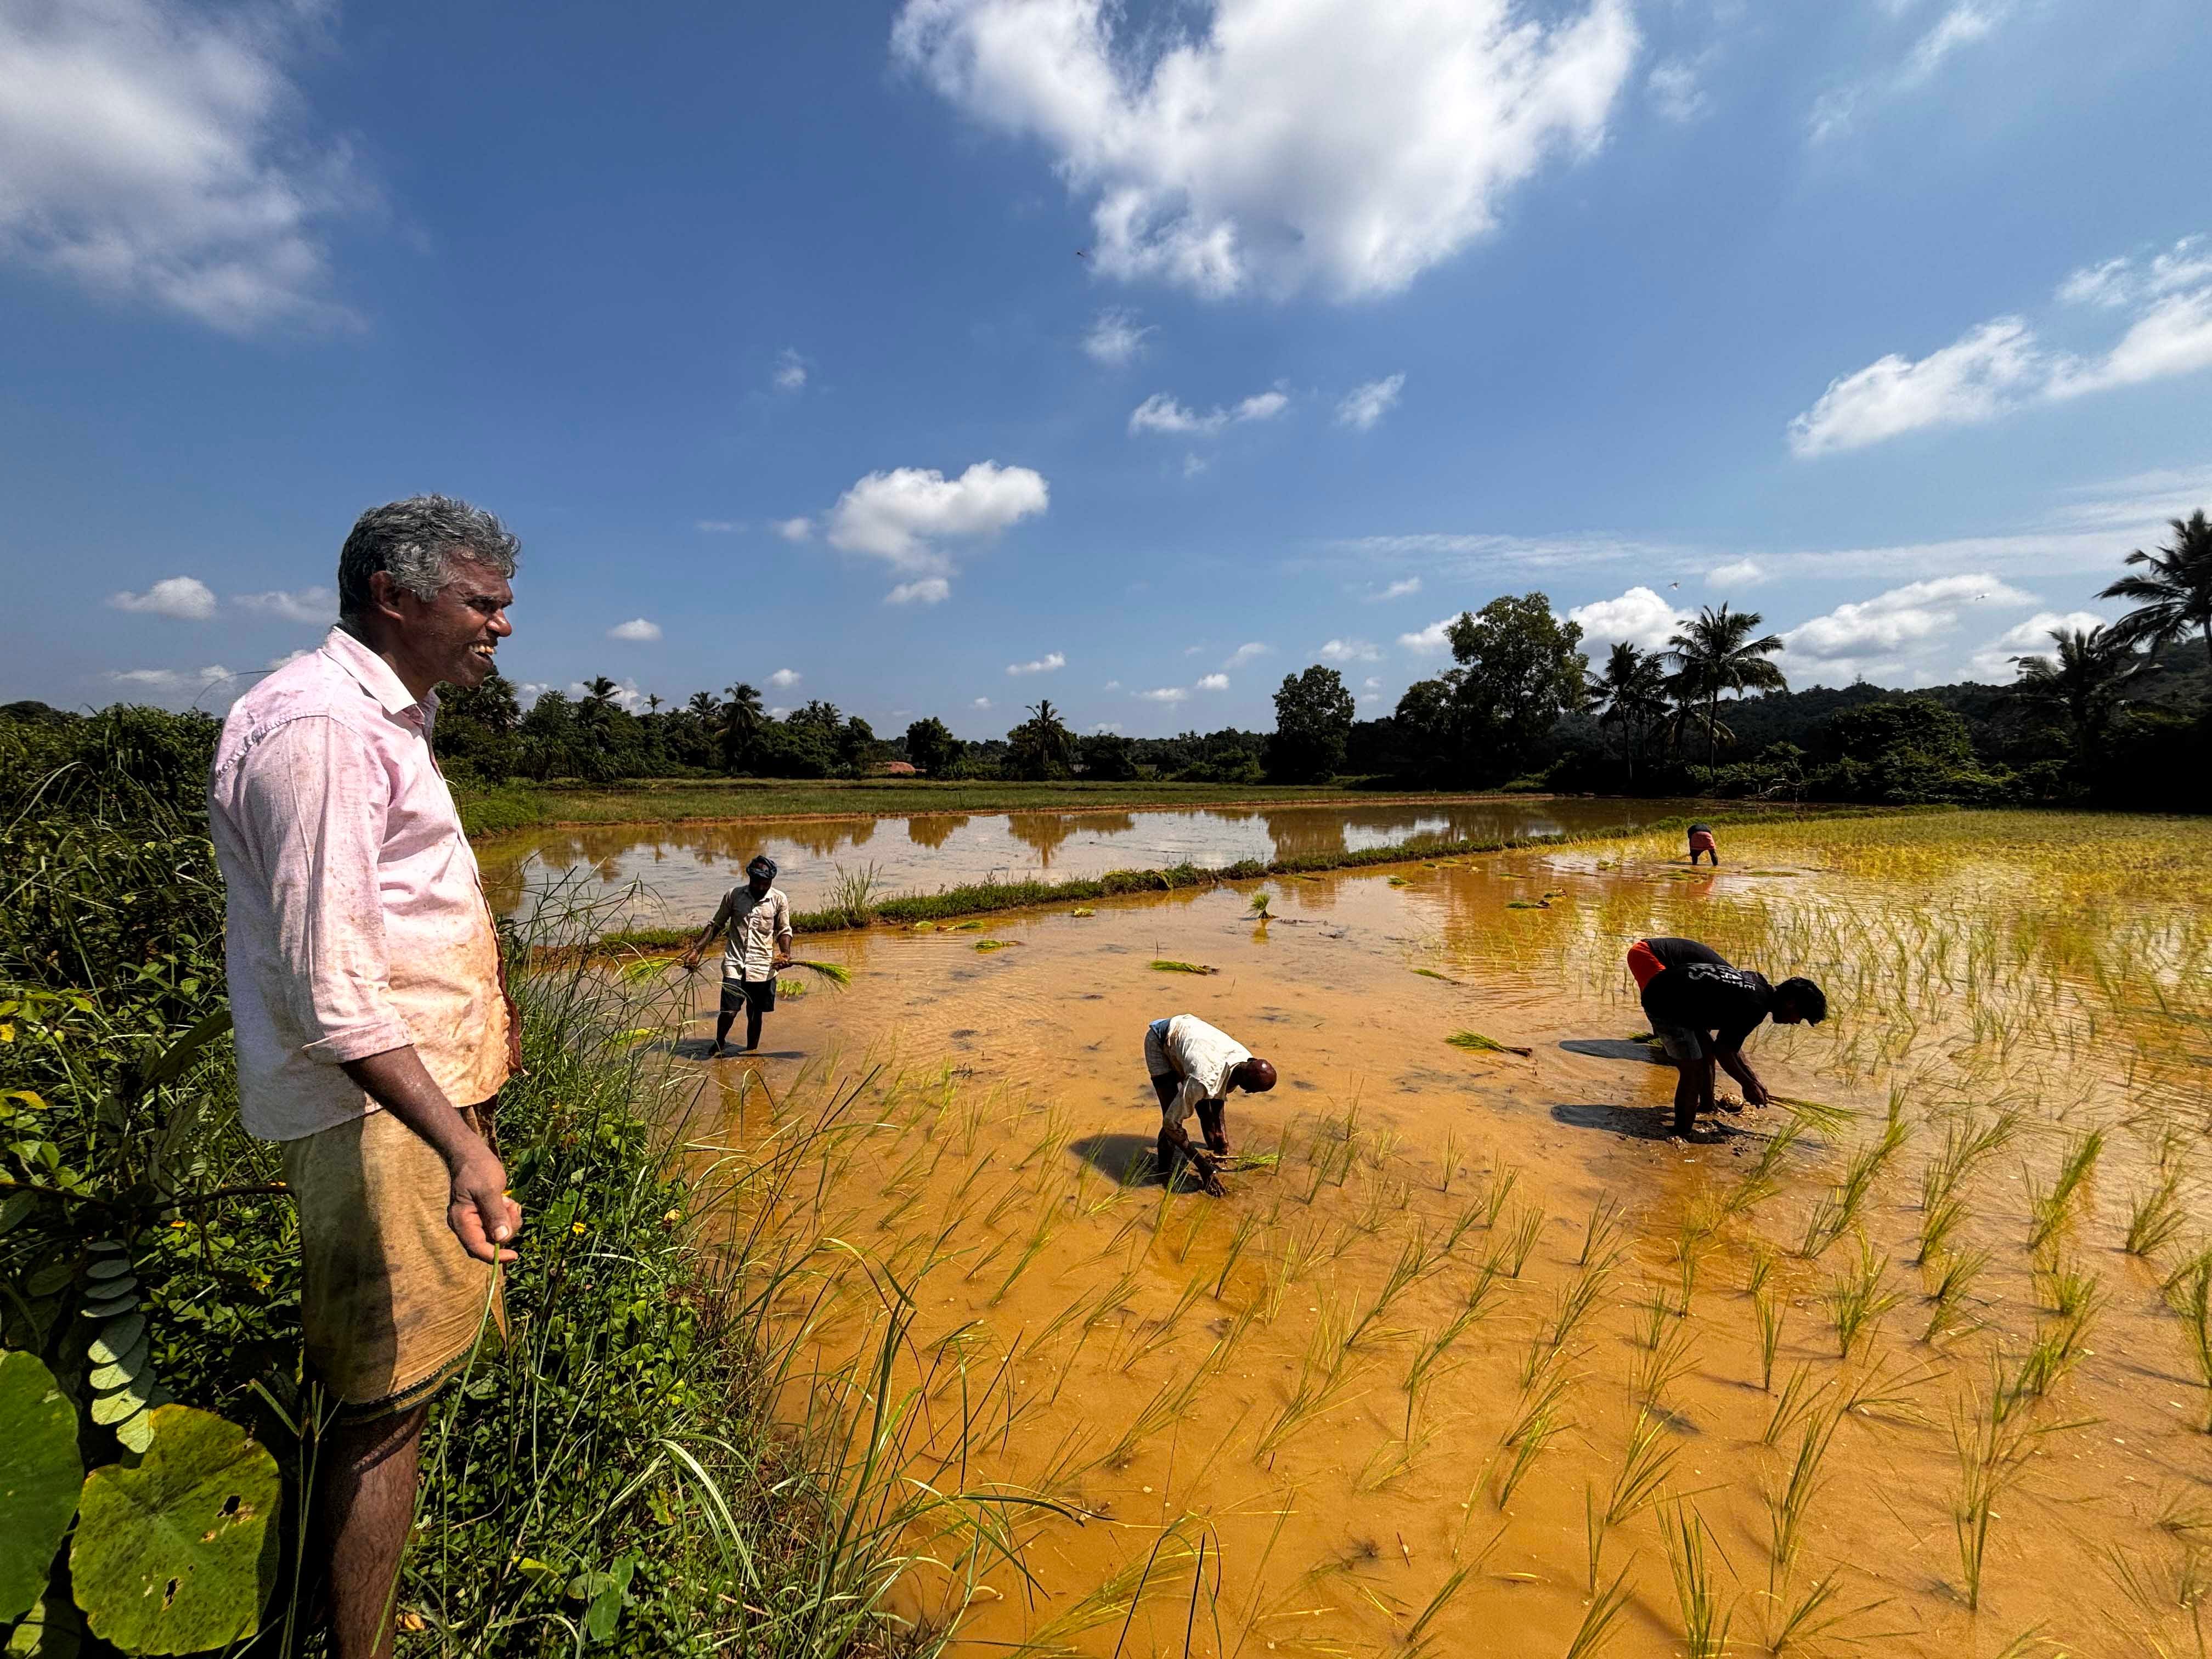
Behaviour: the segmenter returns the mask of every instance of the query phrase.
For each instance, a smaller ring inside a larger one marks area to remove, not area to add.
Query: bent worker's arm
[[[1191,1139],[1182,1121],[1164,1117],[1162,1133],[1164,1139],[1187,1158],[1197,1170],[1205,1190],[1217,1196],[1223,1193],[1213,1155]]]
[[[776,959],[773,965],[779,969],[790,965],[794,934],[791,919],[791,911],[787,899],[779,896],[775,915],[775,950]]]
[[[730,907],[729,899],[727,895],[700,936],[687,951],[682,959],[683,965],[688,971],[696,968],[726,922]]]
[[[1762,1107],[1770,1103],[1771,1097],[1738,1048],[1720,1048],[1716,1056],[1718,1063],[1741,1085],[1747,1103]],[[1710,1099],[1711,1073],[1707,1073],[1707,1093]]]

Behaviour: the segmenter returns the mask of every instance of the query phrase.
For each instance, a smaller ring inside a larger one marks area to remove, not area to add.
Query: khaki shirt
[[[758,981],[772,976],[777,946],[787,948],[793,938],[790,906],[785,893],[772,885],[764,896],[756,899],[749,884],[741,884],[726,894],[714,918],[713,928],[728,927],[723,971],[725,979]]]

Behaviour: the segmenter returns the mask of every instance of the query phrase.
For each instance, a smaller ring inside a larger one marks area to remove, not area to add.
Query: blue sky
[[[1787,7],[1705,0],[921,0],[867,7],[379,7],[27,0],[0,18],[0,549],[13,599],[0,697],[215,706],[319,632],[338,544],[361,507],[422,489],[464,495],[501,514],[526,544],[507,672],[557,688],[599,672],[670,699],[747,678],[781,707],[822,696],[889,730],[934,713],[970,737],[1000,733],[1042,692],[1085,730],[1267,726],[1283,673],[1330,660],[1376,714],[1443,663],[1438,621],[1503,592],[1541,589],[1592,638],[1662,641],[1676,611],[1728,599],[1785,634],[1792,684],[1990,677],[2056,620],[2085,616],[2124,555],[2212,495],[2212,112],[2202,0],[1846,0]]]

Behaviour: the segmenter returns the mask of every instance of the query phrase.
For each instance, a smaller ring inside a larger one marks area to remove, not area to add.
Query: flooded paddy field
[[[1428,802],[1044,812],[811,819],[734,819],[718,823],[614,824],[526,831],[489,841],[479,853],[487,890],[498,912],[526,921],[544,894],[558,890],[562,902],[623,900],[623,923],[650,924],[708,916],[752,856],[764,851],[781,866],[778,883],[801,912],[824,905],[839,869],[875,868],[877,893],[927,891],[990,879],[1093,878],[1109,871],[1341,854],[1424,837],[1441,841],[1492,841],[1629,831],[1694,808],[1697,803],[1662,800],[1497,798]]]
[[[850,991],[810,990],[772,1017],[765,1056],[707,1063],[693,1024],[674,1053],[702,1091],[701,1157],[738,1175],[737,1215],[757,1252],[750,1286],[778,1310],[790,1419],[842,1437],[875,1482],[854,1524],[902,1527],[915,1560],[888,1595],[969,1654],[2199,1654],[2199,1599],[2212,1579],[2212,1316],[2204,1136],[2212,1118],[2212,836],[2172,821],[1965,812],[1724,832],[1725,869],[1689,874],[1672,836],[1164,895],[921,932],[823,935],[800,948],[854,970]],[[1819,979],[1832,1000],[1824,1026],[1759,1030],[1747,1052],[1771,1089],[1812,1106],[1749,1110],[1687,1144],[1665,1137],[1673,1072],[1651,1059],[1622,953],[1655,933],[1701,937],[1741,965]],[[1148,1163],[1158,1119],[1139,1053],[1146,1021],[1186,1010],[1222,1026],[1282,1071],[1274,1093],[1231,1099],[1229,1197],[1164,1188]],[[1470,1051],[1447,1040],[1463,1031],[1532,1052]]]

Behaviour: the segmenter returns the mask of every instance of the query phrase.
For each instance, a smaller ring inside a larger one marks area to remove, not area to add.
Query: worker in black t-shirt
[[[1771,1018],[1777,1024],[1820,1024],[1827,1012],[1825,993],[1810,979],[1793,976],[1775,986],[1757,972],[1735,968],[1708,946],[1688,939],[1662,938],[1638,940],[1627,956],[1651,1030],[1680,1071],[1674,1106],[1674,1130],[1686,1136],[1698,1114],[1713,1112],[1716,1062],[1739,1083],[1747,1103],[1764,1107],[1771,1097],[1741,1054],[1743,1041],[1761,1020]]]

